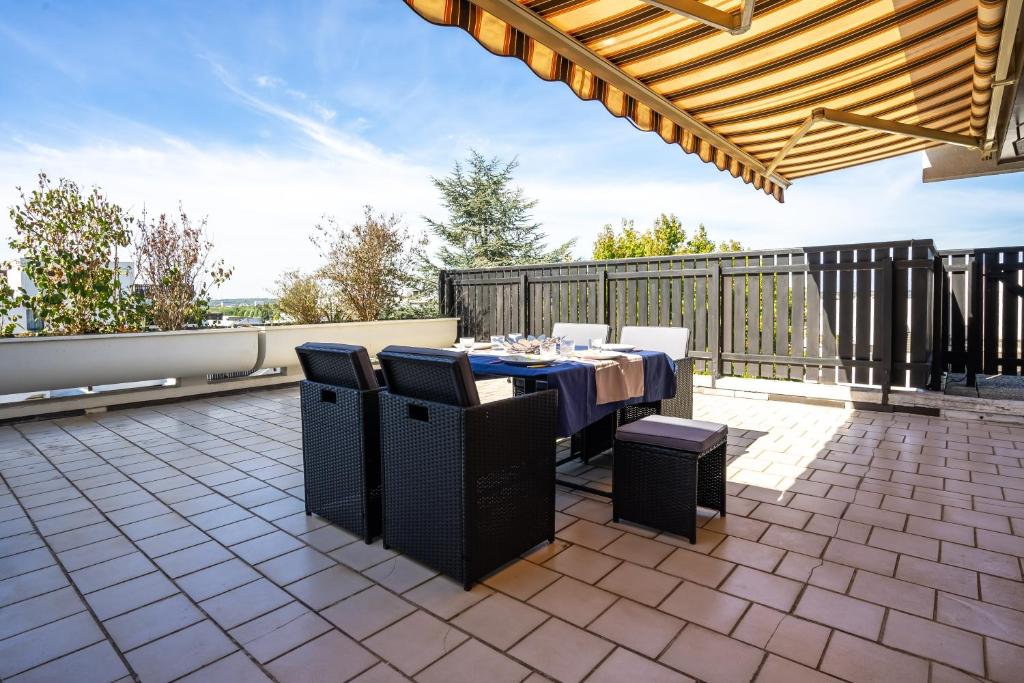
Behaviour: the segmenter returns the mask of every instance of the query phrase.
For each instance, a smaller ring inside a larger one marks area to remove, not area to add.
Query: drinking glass
[[[589,340],[589,348],[595,350],[600,350],[603,346],[604,342],[603,338],[593,338]]]
[[[570,356],[575,350],[575,344],[573,339],[566,337],[560,340],[558,345],[560,354],[563,356]]]
[[[506,337],[499,335],[492,335],[490,337],[491,349],[502,349]]]
[[[471,337],[460,337],[459,341],[461,347],[467,350],[472,349],[475,342],[475,338]]]

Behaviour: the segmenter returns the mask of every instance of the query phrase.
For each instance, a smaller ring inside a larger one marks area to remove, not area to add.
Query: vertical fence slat
[[[908,320],[909,311],[910,273],[904,262],[909,258],[909,248],[900,246],[893,248],[892,252],[894,266],[892,288],[892,317],[893,333],[892,354],[894,370],[892,380],[894,386],[906,386],[906,372],[898,367],[907,362],[909,345],[910,330]]]
[[[837,343],[836,334],[838,330],[839,322],[837,312],[837,272],[833,270],[822,271],[822,278],[821,301],[822,305],[821,324],[821,358],[835,359],[837,353]],[[835,384],[836,370],[833,366],[823,366],[821,370],[820,381],[825,384]],[[822,254],[822,263],[832,265],[837,263],[837,255],[835,250],[829,249]]]
[[[871,269],[864,267],[872,261],[872,250],[869,248],[856,250],[856,260],[858,268],[855,274],[854,292],[855,300],[853,313],[854,319],[853,359],[866,361],[871,358],[872,343],[871,316],[872,279],[875,272]],[[865,367],[856,367],[853,373],[853,381],[862,384],[867,384],[871,383],[870,369]]]
[[[790,337],[790,284],[791,274],[784,272],[777,275],[775,286],[775,326],[774,347],[776,355],[791,356]],[[775,367],[775,377],[779,379],[790,379],[789,364],[780,364]],[[789,254],[781,254],[777,257],[778,265],[783,266],[790,265],[791,259]]]
[[[775,279],[778,274],[767,272],[760,276],[761,286],[760,354],[773,355],[775,351],[774,341],[775,337],[775,309],[774,305],[775,291]],[[761,363],[759,369],[759,376],[765,378],[773,378],[774,366],[770,363]],[[775,265],[773,255],[762,256],[762,265],[769,266]]]
[[[806,302],[805,288],[806,284],[806,269],[792,273],[792,327],[791,356],[796,357],[805,357],[805,336]],[[804,365],[790,365],[789,370],[789,378],[795,380],[803,380],[805,372]],[[806,265],[806,254],[793,254],[790,259],[794,265]]]
[[[703,276],[696,276],[693,283],[695,294],[695,302],[693,312],[693,325],[691,329],[691,334],[694,338],[693,348],[702,351],[708,350],[708,337],[707,330],[708,316],[707,279]],[[704,372],[708,369],[708,363],[702,360],[695,363],[696,367]],[[706,264],[706,259],[695,260],[695,267],[701,267]]]
[[[949,321],[950,338],[949,353],[950,368],[952,372],[965,372],[967,357],[967,314],[969,303],[967,291],[969,275],[968,263],[972,256],[967,254],[959,255],[955,254],[949,257],[950,269],[949,278],[950,282]],[[955,267],[963,265],[965,269],[961,270]]]
[[[747,319],[746,324],[746,354],[758,354],[760,338],[759,330],[760,312],[760,275],[755,273],[746,276]],[[747,362],[745,371],[749,376],[758,377],[760,372],[759,364]],[[747,260],[748,265],[760,265],[760,256],[750,256]]]
[[[1002,252],[1004,270],[1001,273],[1002,312],[1000,364],[1001,374],[1016,375],[1019,362],[1018,345],[1018,312],[1017,307],[1018,298],[1008,284],[1016,283],[1018,270],[1009,268],[1015,266],[1020,262],[1016,250]]]
[[[723,353],[733,353],[735,348],[734,338],[735,334],[735,320],[733,291],[735,276],[723,274],[720,282],[722,313],[722,331],[721,336]],[[723,361],[721,368],[723,374],[730,375],[735,374],[734,365],[731,361]],[[735,264],[735,258],[722,259],[722,265],[729,266]]]
[[[909,343],[909,361],[912,365],[909,374],[910,386],[927,386],[930,380],[931,368],[928,364],[931,358],[929,339],[932,333],[933,311],[933,267],[929,266],[915,267],[910,270],[911,290],[910,294]],[[929,245],[915,246],[911,250],[910,258],[916,260],[929,260],[933,255],[933,248]]]
[[[820,358],[820,324],[822,272],[809,269],[806,282],[806,343],[805,358]],[[806,370],[806,380],[815,382],[819,381],[821,374],[817,365],[807,365]],[[808,266],[821,265],[821,252],[811,252],[806,254]]]
[[[747,316],[746,275],[738,275],[733,278],[733,286],[732,290],[733,302],[733,353],[746,353],[746,320]],[[745,363],[740,362],[733,365],[732,374],[743,375],[747,372]],[[735,258],[736,265],[746,265],[747,258]]]
[[[837,348],[836,353],[840,359],[847,360],[853,358],[853,332],[855,319],[854,304],[854,270],[840,270],[838,277],[838,294],[837,311],[838,323],[836,344]],[[849,383],[853,381],[853,369],[849,366],[839,366],[837,373],[837,381],[841,383]],[[854,260],[854,252],[850,250],[840,250],[838,257],[839,264],[852,264]]]

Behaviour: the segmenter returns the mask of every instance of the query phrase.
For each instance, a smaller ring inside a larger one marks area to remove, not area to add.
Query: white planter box
[[[298,368],[295,347],[306,342],[331,342],[363,345],[373,356],[385,346],[393,344],[437,347],[448,346],[455,340],[457,319],[441,319],[381,321],[258,328],[224,329],[124,334],[0,339],[0,395],[15,394],[172,378],[205,380],[208,374],[239,372],[278,367]]]
[[[259,331],[255,329],[191,330],[168,332],[0,339],[0,394],[62,389],[167,378],[195,377],[209,374],[250,370],[256,366],[259,349]]]
[[[299,364],[294,348],[306,342],[326,342],[359,345],[366,347],[371,357],[388,345],[404,345],[430,347],[442,347],[451,345],[457,337],[457,318],[442,319],[395,320],[272,327],[263,328],[265,336],[265,348],[260,367],[266,368],[295,366]]]

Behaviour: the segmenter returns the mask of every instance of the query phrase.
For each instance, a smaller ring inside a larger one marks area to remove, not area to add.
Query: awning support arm
[[[737,12],[726,12],[706,5],[698,0],[643,0],[649,4],[734,35],[739,35],[749,30],[752,21],[754,6],[754,0],[744,0],[741,9]]]
[[[1020,25],[1021,16],[1024,12],[1024,0],[1008,0],[1005,8],[998,53],[994,76],[992,97],[990,101],[986,126],[983,132],[986,141],[993,146],[998,146],[996,139],[1000,132],[997,129],[1006,91],[1004,87],[995,87],[1001,82],[1006,81],[1010,75],[1011,61],[1016,35]]]
[[[959,134],[913,125],[827,108],[816,108],[805,120],[776,155],[766,169],[768,173],[772,173],[816,123],[822,121],[862,129],[879,131],[978,149],[983,147],[983,138]]]

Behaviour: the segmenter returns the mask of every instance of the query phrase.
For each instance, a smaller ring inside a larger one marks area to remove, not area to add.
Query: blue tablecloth
[[[469,358],[474,374],[479,377],[488,376],[518,377],[546,381],[549,388],[558,390],[558,412],[556,429],[559,436],[566,437],[576,432],[625,406],[675,397],[676,387],[674,362],[666,353],[651,351],[636,351],[644,359],[644,396],[626,401],[597,405],[596,396],[595,367],[591,364],[569,361],[542,368],[519,367],[496,361],[495,355],[471,354]]]

